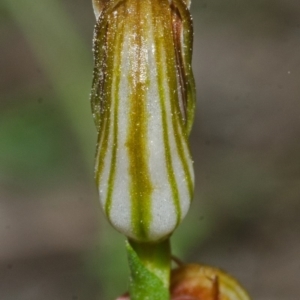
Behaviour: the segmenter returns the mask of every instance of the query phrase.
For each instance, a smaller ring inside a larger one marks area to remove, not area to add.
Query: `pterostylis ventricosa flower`
[[[128,295],[118,299],[145,300],[180,300],[186,299],[203,300],[250,300],[249,296],[233,278],[217,269],[198,265],[184,265],[171,272],[171,255],[169,243],[169,237],[187,213],[193,196],[194,182],[193,163],[189,149],[188,140],[193,122],[195,106],[195,94],[194,81],[191,67],[193,35],[192,20],[189,10],[190,0],[94,0],[94,8],[97,21],[94,36],[94,49],[95,67],[91,98],[93,114],[98,134],[95,173],[102,206],[107,217],[114,227],[128,237],[127,250],[131,276]]]
[[[96,157],[95,175],[104,212],[112,225],[126,236],[138,242],[156,242],[168,238],[187,213],[193,196],[194,182],[193,164],[188,143],[188,139],[194,118],[195,98],[194,82],[191,65],[193,33],[191,16],[189,10],[190,1],[186,0],[94,0],[94,8],[97,21],[94,36],[94,49],[95,67],[91,98],[93,114],[98,134]]]

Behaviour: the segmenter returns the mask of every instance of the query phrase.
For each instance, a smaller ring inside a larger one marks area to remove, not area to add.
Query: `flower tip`
[[[105,5],[105,2],[107,2],[107,0],[92,0],[92,1],[94,12],[96,19],[96,21],[99,17]]]

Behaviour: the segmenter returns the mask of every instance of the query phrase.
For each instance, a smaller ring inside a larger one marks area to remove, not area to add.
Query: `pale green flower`
[[[116,229],[134,240],[144,242],[155,242],[168,237],[182,220],[188,211],[193,194],[194,184],[193,164],[189,150],[188,137],[193,123],[195,100],[194,82],[191,66],[192,45],[193,33],[191,16],[188,9],[190,1],[176,0],[94,0],[94,7],[97,20],[94,38],[95,69],[91,97],[93,114],[98,133],[95,174],[100,196],[100,200],[107,218]]]

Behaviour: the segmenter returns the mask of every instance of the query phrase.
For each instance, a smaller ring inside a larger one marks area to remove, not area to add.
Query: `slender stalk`
[[[168,239],[159,243],[138,243],[131,240],[127,241],[127,250],[130,269],[130,300],[167,300],[170,298],[169,294],[170,276],[171,260],[170,241]]]

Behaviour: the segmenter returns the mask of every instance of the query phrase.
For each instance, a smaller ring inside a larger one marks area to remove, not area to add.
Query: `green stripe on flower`
[[[97,21],[94,38],[95,69],[91,98],[93,114],[98,133],[95,173],[101,201],[104,211],[112,225],[118,230],[134,240],[146,242],[161,240],[169,236],[187,213],[193,193],[194,179],[193,167],[188,142],[188,137],[193,119],[195,102],[194,81],[191,69],[192,23],[188,8],[183,0],[119,0],[103,1],[95,1],[94,6],[96,11]]]

